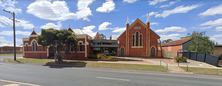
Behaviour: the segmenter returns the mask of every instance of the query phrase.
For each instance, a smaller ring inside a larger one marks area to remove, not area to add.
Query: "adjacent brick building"
[[[9,43],[7,44],[0,44],[0,53],[14,53],[14,45]],[[16,45],[16,53],[22,53],[23,49],[23,47],[21,46]]]
[[[39,35],[34,31],[36,30],[33,30],[33,31],[29,37],[24,37],[23,40],[23,57],[26,58],[53,58],[54,56],[53,52],[53,48],[49,46],[45,47],[43,47],[37,43],[36,37]],[[92,39],[92,37],[88,35],[83,33],[81,29],[82,28],[76,29],[71,29],[71,27],[70,26],[68,30],[72,32],[74,36],[75,35],[78,39],[77,38],[78,49],[76,54],[73,47],[72,49],[71,47],[70,55],[65,55],[64,59],[88,59],[88,55],[89,55],[90,48],[89,44],[91,39]],[[65,53],[64,52],[64,48],[62,52],[61,54]]]
[[[160,36],[159,36],[152,30],[151,30],[150,26],[149,15],[148,15],[146,24],[141,21],[140,19],[136,19],[130,26],[129,24],[129,20],[127,16],[127,19],[126,30],[116,39],[119,40],[119,48],[118,55],[121,56],[134,56],[151,57],[149,56],[156,57],[162,57],[162,52],[161,45]]]

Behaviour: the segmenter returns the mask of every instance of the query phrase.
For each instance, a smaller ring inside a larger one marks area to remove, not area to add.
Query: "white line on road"
[[[12,83],[23,84],[23,85],[36,86],[42,86],[40,85],[33,84],[27,83],[19,82],[6,80],[0,79],[0,81]]]
[[[127,81],[131,81],[128,79],[121,79],[115,78],[103,77],[98,77],[96,78],[107,79],[114,80]]]
[[[28,71],[25,69],[19,69],[13,68],[9,68],[8,69],[15,70],[24,71]]]

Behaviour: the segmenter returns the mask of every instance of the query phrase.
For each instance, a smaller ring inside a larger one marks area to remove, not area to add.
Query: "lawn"
[[[50,64],[63,64],[70,65],[81,66],[86,67],[84,66],[92,67],[96,67],[111,68],[126,69],[144,70],[162,71],[167,71],[167,69],[162,66],[156,65],[145,65],[135,64],[131,64],[115,63],[110,63],[100,62],[84,61],[80,61],[68,60],[64,60],[64,62],[62,63],[54,62],[54,60],[52,59],[32,59],[22,58],[18,58],[17,61],[14,61],[13,58],[7,58],[9,59],[4,59],[4,61],[8,62],[12,62],[27,63],[35,63]]]
[[[208,68],[199,68],[193,67],[189,67],[187,72],[190,72],[202,74],[211,74],[218,75],[222,75],[222,69],[218,69]],[[186,71],[186,67],[179,67],[181,68]]]

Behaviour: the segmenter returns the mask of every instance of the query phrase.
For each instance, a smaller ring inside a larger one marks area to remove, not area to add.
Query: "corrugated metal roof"
[[[73,29],[74,33],[78,35],[83,34],[85,33],[80,29]]]
[[[168,43],[161,45],[164,46],[169,46],[176,45],[180,45],[190,40],[192,38],[184,38],[186,39],[182,39],[168,42]]]
[[[7,44],[0,44],[0,47],[14,47],[14,44],[9,43]],[[23,46],[17,45],[15,46],[17,47],[21,47]]]

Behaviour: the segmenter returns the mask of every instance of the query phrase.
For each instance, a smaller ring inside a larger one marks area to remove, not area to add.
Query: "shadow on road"
[[[72,67],[81,68],[85,67],[87,63],[85,62],[78,61],[76,62],[69,62],[63,61],[65,62],[49,62],[42,66],[49,66],[51,68],[65,68]]]

